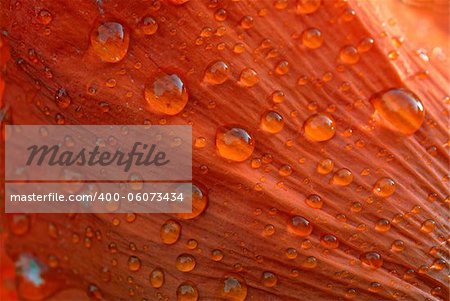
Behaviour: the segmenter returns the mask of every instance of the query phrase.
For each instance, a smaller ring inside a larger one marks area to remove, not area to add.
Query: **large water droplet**
[[[392,130],[405,135],[410,135],[417,131],[421,126],[424,120],[425,114],[423,105],[420,99],[413,93],[407,89],[399,88],[393,88],[373,95],[370,100],[376,111],[382,119],[384,125]]]

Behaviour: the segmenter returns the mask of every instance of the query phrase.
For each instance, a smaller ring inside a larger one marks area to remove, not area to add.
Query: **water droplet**
[[[221,295],[225,300],[238,301],[244,301],[247,296],[247,286],[245,281],[242,277],[232,274],[234,275],[226,275],[223,280],[222,285],[221,291]]]
[[[286,250],[285,254],[288,259],[293,259],[297,258],[298,254],[298,253],[297,249],[293,248],[290,248],[286,249]]]
[[[407,89],[397,88],[393,88],[373,95],[370,100],[376,111],[380,116],[385,125],[392,130],[405,135],[410,135],[417,131],[421,126],[424,120],[425,114],[423,105],[420,99],[413,93]]]
[[[168,245],[175,244],[178,240],[180,236],[181,232],[181,225],[177,222],[173,220],[167,220],[161,227],[160,232],[160,236],[161,240],[163,243]]]
[[[153,288],[159,288],[163,286],[164,282],[164,273],[162,269],[156,268],[151,273],[149,279],[150,283]]]
[[[318,142],[330,140],[334,136],[336,131],[334,119],[330,115],[322,113],[318,113],[311,116],[306,120],[303,126],[304,131],[304,135],[310,140]]]
[[[223,61],[216,61],[209,65],[206,70],[204,75],[204,79],[207,83],[216,85],[224,83],[228,78],[230,73],[230,69],[228,64]]]
[[[211,251],[211,259],[214,261],[221,261],[223,259],[224,255],[222,251],[218,249],[215,249]]]
[[[45,9],[43,9],[39,11],[37,17],[38,22],[44,25],[47,25],[51,23],[53,19],[53,17],[51,13],[47,10]]]
[[[308,28],[303,31],[301,36],[303,45],[308,48],[313,49],[319,48],[323,43],[324,39],[320,30],[316,28]]]
[[[248,131],[238,126],[222,126],[217,129],[216,136],[216,146],[219,153],[223,158],[238,162],[244,161],[250,157],[253,152],[255,147],[253,138],[248,132]]]
[[[283,102],[285,98],[285,96],[284,92],[278,90],[276,91],[275,91],[271,94],[271,98],[274,103],[279,104]]]
[[[359,43],[357,48],[360,53],[368,52],[373,46],[374,45],[374,41],[372,38],[368,37],[364,38],[359,42]]]
[[[377,221],[375,225],[375,230],[379,232],[386,232],[390,230],[391,226],[390,221],[386,219],[382,218]]]
[[[436,222],[434,220],[430,219],[426,220],[421,224],[421,226],[420,230],[425,233],[429,233],[433,232],[436,226]]]
[[[370,251],[372,252],[368,252],[361,254],[360,259],[363,264],[369,267],[376,269],[380,268],[383,264],[383,259],[382,259],[380,254],[376,252]]]
[[[323,201],[319,195],[315,194],[311,194],[305,199],[305,203],[310,207],[316,209],[321,209],[323,205]]]
[[[95,24],[93,30],[91,31],[90,38],[91,44],[93,49],[96,54],[102,61],[114,63],[121,61],[127,53],[129,45],[129,34],[127,29],[120,23],[115,21],[102,21]]]
[[[306,218],[299,216],[293,216],[289,221],[288,225],[288,229],[293,233],[299,236],[304,237],[310,235],[313,229],[312,224]]]
[[[144,34],[147,35],[152,35],[156,33],[158,29],[158,24],[154,18],[150,16],[144,16],[141,20],[138,25],[139,30]]]
[[[177,301],[197,301],[199,297],[199,292],[197,288],[193,283],[188,281],[189,282],[184,282],[178,286],[176,294],[177,294]]]
[[[356,64],[360,59],[360,55],[358,51],[355,47],[351,45],[348,45],[341,48],[339,54],[339,58],[342,63],[351,65],[352,64]]]
[[[178,217],[182,219],[192,219],[198,216],[204,212],[208,203],[208,197],[206,193],[196,185],[192,183],[192,213],[178,213],[177,216]]]
[[[273,287],[277,284],[278,280],[277,276],[272,272],[268,271],[266,271],[262,273],[262,275],[261,279],[264,286],[269,287]]]
[[[254,25],[254,20],[252,16],[245,16],[241,19],[240,24],[240,26],[244,29],[248,29],[253,27]]]
[[[239,81],[240,84],[246,87],[251,87],[253,86],[259,82],[259,78],[256,71],[250,68],[246,68],[241,71]]]
[[[297,12],[300,14],[310,14],[318,10],[321,4],[321,0],[298,0],[296,8],[297,8]]]
[[[67,94],[66,90],[62,88],[61,88],[56,91],[55,98],[56,104],[57,104],[59,108],[64,109],[68,107],[71,103],[71,99],[70,98]]]
[[[316,168],[317,172],[324,175],[329,173],[333,170],[334,166],[334,162],[330,159],[323,159],[319,161]]]
[[[378,196],[384,198],[391,196],[395,191],[396,189],[396,184],[392,179],[385,177],[378,179],[373,188],[373,193]]]
[[[262,114],[260,122],[260,126],[262,130],[266,131],[266,132],[274,134],[279,132],[283,129],[284,125],[284,120],[283,118],[278,112],[274,111],[267,111]]]
[[[395,252],[402,252],[405,248],[405,243],[401,240],[396,240],[392,243],[391,247],[391,250]]]
[[[331,178],[331,183],[335,185],[342,186],[346,186],[352,183],[354,177],[351,171],[345,168],[344,168],[337,170],[334,174],[332,180]]]
[[[224,8],[220,8],[215,11],[214,16],[215,20],[221,22],[225,21],[227,18],[227,12]]]
[[[194,257],[192,255],[186,254],[182,254],[178,256],[176,260],[176,267],[179,271],[186,272],[192,271],[196,265],[196,261]]]
[[[279,168],[279,172],[278,170],[280,176],[285,177],[290,176],[292,173],[292,167],[289,165],[283,165]]]
[[[272,236],[275,232],[275,227],[271,224],[266,224],[264,228],[264,232],[263,232],[265,236]]]
[[[312,269],[316,268],[318,263],[317,258],[316,258],[313,256],[308,256],[303,260],[302,265],[303,267],[308,269]]]
[[[288,73],[289,71],[289,62],[285,60],[284,60],[280,62],[276,65],[275,72],[277,75],[284,75]]]
[[[330,234],[326,234],[321,237],[320,242],[322,245],[323,246],[328,249],[335,249],[339,247],[339,242],[335,235]]]
[[[138,271],[141,267],[141,262],[139,258],[135,256],[130,256],[128,260],[128,269],[131,271]]]
[[[169,115],[176,115],[182,111],[188,102],[188,93],[183,82],[177,74],[170,74],[160,73],[147,83],[145,90],[145,100],[149,103],[150,107],[161,113]]]

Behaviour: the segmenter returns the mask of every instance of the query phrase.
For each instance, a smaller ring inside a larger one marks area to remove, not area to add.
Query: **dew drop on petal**
[[[44,9],[43,9],[38,12],[37,17],[38,22],[44,25],[47,25],[51,23],[53,19],[53,17],[51,13],[48,10]]]
[[[335,249],[339,247],[339,241],[336,236],[335,236],[331,234],[326,234],[322,236],[320,240],[321,245],[328,249]]]
[[[200,189],[198,185],[192,184],[192,212],[190,213],[178,213],[176,214],[178,218],[185,219],[191,219],[195,218],[204,212],[207,206],[208,202],[208,198],[207,193],[203,191],[206,189]]]
[[[138,25],[138,29],[145,35],[152,35],[156,33],[158,29],[158,24],[154,18],[150,16],[144,16],[141,20]]]
[[[324,175],[329,173],[333,170],[334,166],[334,162],[330,159],[326,158],[328,159],[323,159],[318,162],[316,169],[319,174],[323,174]]]
[[[353,175],[351,171],[345,168],[341,168],[335,172],[331,180],[331,183],[338,186],[346,186],[353,182]]]
[[[177,257],[176,262],[176,267],[179,271],[186,272],[192,271],[194,269],[196,265],[196,261],[195,259],[192,255],[188,254],[181,254]]]
[[[149,279],[151,286],[155,288],[159,288],[163,286],[164,282],[164,271],[159,268],[155,268],[151,273]]]
[[[309,220],[301,216],[293,216],[289,221],[288,226],[288,230],[294,234],[303,237],[310,235],[313,229],[312,225]]]
[[[228,78],[230,73],[230,69],[228,64],[223,61],[218,61],[211,63],[207,68],[204,75],[204,81],[210,84],[212,84],[216,85],[224,83]]]
[[[360,55],[358,51],[355,47],[351,45],[348,45],[341,48],[339,54],[339,58],[342,63],[350,65],[356,64],[360,59]]]
[[[321,209],[323,205],[323,201],[321,197],[319,195],[315,194],[311,194],[305,199],[305,203],[310,207],[316,209]]]
[[[274,287],[277,283],[278,282],[278,278],[274,273],[269,271],[266,271],[262,273],[262,275],[261,280],[264,286],[269,287]]]
[[[323,43],[324,39],[322,34],[320,30],[316,28],[308,28],[303,31],[301,36],[302,42],[303,45],[308,48],[313,49],[319,48]]]
[[[107,62],[115,63],[120,61],[124,58],[128,51],[129,43],[129,35],[128,31],[121,23],[114,21],[101,21],[103,22],[96,23],[90,35],[91,46],[95,53],[102,61]]]
[[[395,191],[396,189],[396,183],[390,178],[384,177],[377,180],[373,188],[373,193],[378,196],[384,198],[391,196]]]
[[[429,233],[433,232],[436,226],[436,222],[434,220],[430,219],[426,220],[421,224],[421,226],[420,230],[425,233]]]
[[[267,111],[262,114],[260,122],[260,126],[263,131],[273,134],[280,132],[283,129],[284,125],[284,120],[280,113],[279,113],[275,111]]]
[[[363,264],[363,265],[376,269],[380,268],[383,264],[383,260],[380,254],[376,252],[370,251],[372,252],[368,252],[361,254],[360,259]]]
[[[169,245],[173,244],[177,242],[180,236],[181,232],[181,226],[177,221],[173,220],[167,220],[161,227],[160,231],[160,235],[161,241],[165,244]]]
[[[226,275],[222,281],[221,292],[220,290],[221,295],[225,300],[240,301],[244,301],[247,296],[247,285],[244,279],[238,275],[233,274],[231,275]]]
[[[217,129],[216,136],[216,146],[219,154],[223,158],[238,162],[244,161],[250,157],[253,152],[255,147],[254,140],[248,131],[238,126],[222,126]]]
[[[381,117],[382,122],[390,129],[404,135],[410,135],[417,131],[421,126],[425,117],[424,107],[420,99],[413,93],[407,89],[399,88],[393,88],[373,95],[370,100],[375,109],[377,114]]]
[[[182,111],[188,102],[188,93],[184,84],[178,75],[174,74],[170,74],[160,73],[150,80],[145,87],[145,98],[150,107],[161,113],[169,115],[176,115]]]
[[[179,285],[177,289],[176,296],[177,294],[177,301],[197,301],[199,297],[199,291],[195,284],[191,282],[187,281],[189,282],[184,282]]]
[[[303,128],[305,137],[310,140],[318,142],[326,141],[331,139],[335,134],[336,130],[335,121],[330,115],[322,113],[318,113],[311,116],[304,122]]]
[[[131,271],[138,271],[141,267],[141,262],[139,258],[135,256],[130,256],[128,260],[128,269]]]
[[[251,87],[255,85],[259,82],[259,78],[257,72],[254,70],[250,68],[246,68],[242,70],[240,74],[239,83],[243,86],[247,87]]]

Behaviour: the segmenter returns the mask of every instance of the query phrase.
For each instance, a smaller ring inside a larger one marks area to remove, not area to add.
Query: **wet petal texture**
[[[435,25],[425,46],[415,43],[413,37],[403,35],[402,20],[386,15],[378,2],[336,1],[169,1],[112,1],[26,1],[1,3],[2,55],[1,92],[6,81],[1,114],[3,122],[37,124],[192,124],[195,142],[193,172],[200,203],[193,216],[145,215],[70,215],[7,216],[8,235],[7,252],[26,272],[18,275],[20,293],[24,298],[53,295],[67,287],[84,290],[91,299],[124,300],[156,299],[181,300],[340,300],[447,300],[448,185],[448,47],[439,37],[448,37],[446,26]],[[391,88],[411,90],[423,106],[423,122],[414,122],[414,130],[405,134],[388,128],[369,99]],[[333,117],[318,141],[304,137],[304,121],[316,114]],[[269,132],[261,128],[261,115],[270,110],[282,116],[283,126]],[[91,34],[102,20],[115,23],[103,34],[109,37],[102,45],[92,44]],[[158,89],[170,89],[159,95],[144,92],[159,74],[175,75],[178,84],[158,81]],[[161,226],[170,221],[176,228],[168,243],[161,240]],[[38,273],[47,284],[38,295],[29,275]],[[149,35],[142,32],[143,17],[151,17],[157,24]],[[150,277],[156,268],[160,273],[154,286]],[[225,127],[225,134],[217,145],[217,132]],[[230,131],[230,127],[246,130],[244,139],[240,131]],[[24,253],[32,253],[34,257],[19,260]],[[321,202],[305,202],[310,195]]]

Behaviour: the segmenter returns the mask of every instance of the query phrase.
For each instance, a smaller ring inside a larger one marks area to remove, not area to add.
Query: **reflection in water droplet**
[[[272,134],[280,132],[283,129],[284,125],[284,120],[283,118],[278,112],[274,111],[267,111],[263,113],[261,117],[260,124],[261,129],[267,132]]]
[[[301,40],[302,38],[302,44],[306,47],[311,49],[315,49],[320,47],[323,43],[324,39],[320,30],[316,28],[308,28],[308,29],[303,30]]]
[[[182,111],[188,102],[188,94],[184,84],[178,75],[174,74],[170,74],[160,73],[148,82],[145,88],[145,100],[149,103],[150,107],[161,113],[169,115],[176,115]]]
[[[204,75],[204,79],[207,83],[216,85],[224,83],[228,78],[230,73],[230,69],[228,64],[223,61],[216,61],[209,65],[206,70]]]
[[[244,301],[247,296],[247,287],[246,283],[244,279],[238,275],[233,274],[231,275],[226,275],[223,280],[221,290],[220,292],[222,297],[226,300],[239,301]]]
[[[319,142],[324,141],[330,140],[334,136],[336,131],[335,122],[333,118],[329,114],[319,113],[311,116],[306,120],[303,126],[305,136],[310,140]]]
[[[95,53],[102,61],[107,62],[115,63],[120,61],[124,58],[128,51],[129,43],[129,35],[128,31],[121,23],[114,21],[103,21],[95,24],[90,36],[91,45]]]
[[[238,162],[244,161],[250,157],[255,147],[253,138],[248,132],[248,131],[238,126],[222,126],[217,129],[216,136],[216,146],[219,153],[223,158]]]
[[[167,220],[161,227],[160,231],[160,235],[161,241],[165,244],[169,244],[167,245],[173,244],[177,242],[180,236],[181,232],[181,225],[177,222],[173,220]]]
[[[155,288],[159,288],[163,286],[164,282],[164,273],[162,269],[156,268],[151,273],[149,279],[151,286]]]
[[[289,219],[288,228],[289,231],[299,236],[304,237],[310,235],[313,229],[312,224],[305,218],[301,216],[293,216],[293,217]]]
[[[196,285],[191,282],[188,281],[183,283],[178,286],[176,294],[177,294],[177,301],[197,301],[199,297],[199,292],[196,286]]]
[[[407,89],[397,88],[393,88],[373,95],[370,100],[375,109],[377,114],[380,116],[384,125],[392,130],[404,135],[410,135],[417,131],[421,126],[425,117],[424,107],[420,99],[413,93]]]

